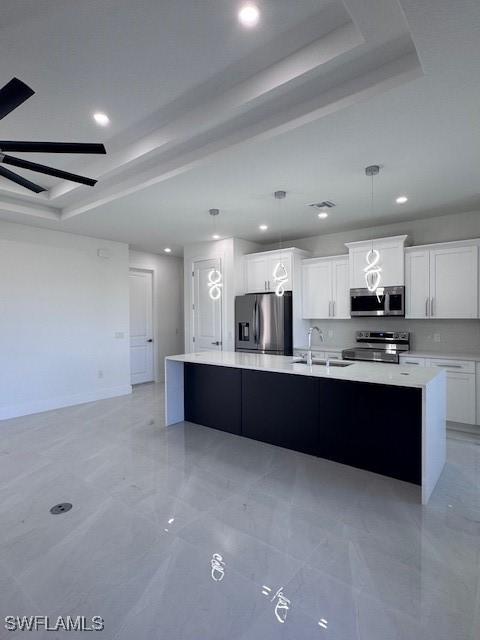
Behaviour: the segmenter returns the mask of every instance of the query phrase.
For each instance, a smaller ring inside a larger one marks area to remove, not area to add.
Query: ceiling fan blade
[[[85,177],[36,163],[10,156],[0,154],[0,159],[3,163],[17,167],[22,168],[67,180],[90,186],[94,186],[97,181],[90,178]]]
[[[36,193],[40,193],[46,191],[46,189],[34,183],[15,173],[4,167],[0,166],[0,175],[7,179],[12,181]]]
[[[4,152],[29,152],[52,153],[87,154],[107,154],[103,144],[89,143],[48,142],[12,141],[0,141],[0,150]]]
[[[29,98],[35,93],[31,88],[17,78],[14,78],[4,86],[0,91],[0,119],[3,118]]]

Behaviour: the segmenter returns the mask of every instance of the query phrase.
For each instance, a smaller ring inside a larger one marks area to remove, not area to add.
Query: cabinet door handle
[[[450,368],[461,369],[463,368],[462,365],[450,364],[437,364],[436,367],[443,368]]]
[[[267,281],[264,281],[264,290],[267,291]]]
[[[431,301],[431,315],[433,318],[434,314],[434,299],[432,296]]]
[[[331,301],[329,301],[328,316],[331,317]]]
[[[419,363],[418,362],[410,361],[406,360],[408,361],[404,361],[404,364],[415,365],[419,365]]]
[[[428,312],[429,298],[427,297],[425,301],[425,316],[428,317]]]
[[[335,301],[332,301],[332,317],[335,317]]]

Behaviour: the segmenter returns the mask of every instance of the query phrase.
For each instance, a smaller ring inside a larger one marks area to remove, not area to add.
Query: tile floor
[[[410,485],[315,458],[186,423],[165,429],[163,421],[163,388],[159,385],[137,386],[134,395],[0,422],[0,637],[56,638],[54,632],[9,632],[2,627],[6,615],[88,616],[103,616],[106,628],[98,637],[119,640],[323,640],[479,640],[480,631],[480,443],[455,433],[448,443],[448,464],[428,507],[420,507],[418,489]],[[50,516],[49,507],[64,500],[74,504],[70,513]],[[86,635],[71,631],[67,637]]]

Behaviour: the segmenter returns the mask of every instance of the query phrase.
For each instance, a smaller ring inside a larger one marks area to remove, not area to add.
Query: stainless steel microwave
[[[381,293],[375,292],[371,292],[366,288],[350,289],[350,312],[352,317],[359,316],[405,316],[405,286],[391,286],[389,287],[384,287]]]

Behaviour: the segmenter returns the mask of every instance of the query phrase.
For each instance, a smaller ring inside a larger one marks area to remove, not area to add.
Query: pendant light
[[[367,265],[364,270],[366,286],[370,292],[377,292],[377,297],[379,300],[383,293],[383,287],[380,287],[382,269],[379,264],[380,254],[378,250],[374,248],[372,239],[372,246],[366,254],[366,259]],[[365,172],[366,176],[371,178],[371,213],[373,219],[374,207],[374,177],[378,175],[380,171],[380,167],[377,165],[372,165],[365,168]]]
[[[221,298],[223,283],[223,277],[221,271],[214,267],[208,274],[208,280],[207,284],[209,296],[214,302]],[[215,240],[220,238],[216,231],[216,218],[220,213],[219,209],[213,208],[208,210],[213,222],[213,230],[214,232],[212,236]]]
[[[285,290],[285,285],[288,281],[289,275],[282,256],[280,254],[280,260],[277,262],[273,271],[273,280],[275,287],[275,295],[278,297],[283,297]],[[274,191],[274,198],[278,201],[279,221],[279,248],[283,249],[282,236],[282,230],[283,222],[281,218],[281,200],[286,199],[286,191],[282,190]]]

